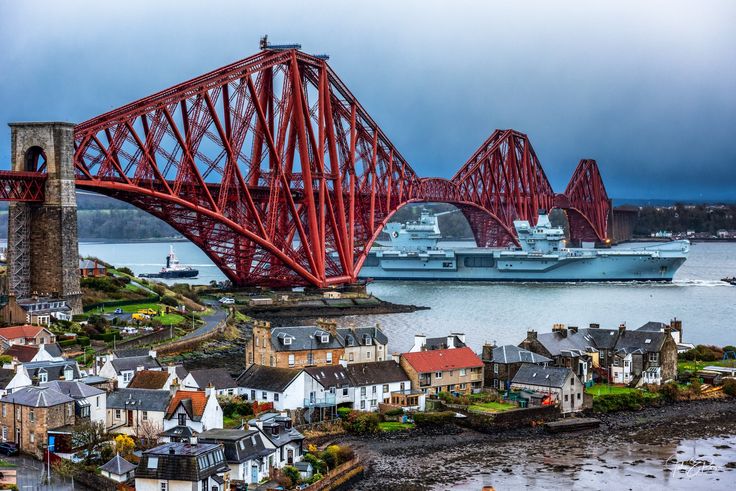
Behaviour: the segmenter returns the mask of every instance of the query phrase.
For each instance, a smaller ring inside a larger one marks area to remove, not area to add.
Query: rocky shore
[[[602,479],[604,474],[625,480],[620,489],[651,487],[659,480],[671,489],[705,486],[715,490],[736,476],[736,402],[733,398],[682,403],[634,412],[621,412],[600,417],[603,423],[599,429],[573,433],[552,435],[538,427],[507,431],[488,435],[469,430],[456,430],[439,434],[393,434],[371,438],[341,437],[337,441],[352,445],[367,464],[365,478],[352,489],[370,490],[479,489],[485,484],[504,489],[529,486],[554,488],[583,487],[591,489],[612,489]],[[684,441],[699,441],[703,449],[693,456],[679,446]],[[697,468],[699,462],[704,465],[703,472],[691,477],[686,469]]]

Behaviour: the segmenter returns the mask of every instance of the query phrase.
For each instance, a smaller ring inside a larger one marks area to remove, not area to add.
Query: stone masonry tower
[[[75,314],[82,312],[77,231],[77,210],[75,189],[73,124],[58,122],[11,123],[11,162],[13,171],[40,171],[44,165],[48,176],[45,186],[45,203],[11,203],[9,210],[8,251],[8,292],[19,300],[37,295],[65,299]]]

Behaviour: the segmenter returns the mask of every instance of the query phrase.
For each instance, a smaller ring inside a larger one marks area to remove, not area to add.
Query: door
[[[290,448],[287,452],[287,459],[288,465],[293,465],[294,451],[291,449]]]
[[[259,479],[258,478],[258,466],[254,465],[251,468],[251,478],[250,482],[253,483],[258,483]]]
[[[133,424],[134,419],[133,418],[133,412],[132,410],[128,410],[127,413],[127,426],[131,427]]]
[[[16,431],[15,442],[19,448],[20,446],[21,448],[21,432],[20,428],[17,428]]]

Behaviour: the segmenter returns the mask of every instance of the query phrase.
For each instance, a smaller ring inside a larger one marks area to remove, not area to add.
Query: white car
[[[223,304],[227,304],[227,305],[231,304],[235,304],[235,299],[231,297],[223,297],[219,299],[219,303]]]

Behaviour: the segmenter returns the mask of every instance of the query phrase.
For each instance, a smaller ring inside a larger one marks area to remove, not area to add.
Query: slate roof
[[[350,382],[347,370],[340,364],[334,365],[318,367],[310,367],[303,369],[307,373],[324,388],[328,388],[332,386],[339,387],[348,386]]]
[[[43,344],[44,348],[51,356],[56,357],[60,357],[63,355],[63,351],[61,347],[58,343],[54,343],[50,344]]]
[[[198,442],[205,443],[218,443],[223,444],[226,462],[234,464],[241,463],[256,458],[267,456],[274,452],[274,450],[266,448],[261,433],[255,429],[244,430],[236,429],[213,429],[202,432],[198,436]]]
[[[193,421],[201,421],[208,398],[204,391],[192,391],[178,390],[170,400],[166,413],[166,419],[171,419],[179,407],[183,407],[189,417]]]
[[[137,466],[129,462],[122,457],[118,453],[113,458],[106,463],[99,467],[100,470],[106,471],[112,474],[121,476],[126,474],[134,470]]]
[[[232,377],[226,369],[222,368],[211,368],[207,369],[193,370],[188,373],[190,374],[197,384],[200,389],[205,389],[211,382],[215,389],[223,389],[234,388],[238,386],[237,382]]]
[[[444,371],[463,368],[483,367],[483,362],[468,346],[463,348],[435,350],[405,353],[401,355],[418,373],[425,373],[437,371]]]
[[[626,330],[619,335],[616,345],[616,350],[628,353],[641,352],[639,353],[660,352],[667,338],[670,334],[662,332],[645,331],[635,330]]]
[[[142,366],[144,369],[161,368],[161,365],[156,358],[154,358],[149,355],[141,356],[119,358],[111,360],[111,364],[118,375],[124,371],[137,370],[137,368]]]
[[[642,331],[663,331],[669,325],[663,322],[649,321],[635,330]]]
[[[64,369],[67,367],[71,367],[73,371],[73,379],[79,379],[81,375],[79,369],[77,362],[72,360],[65,360],[61,361],[41,361],[25,363],[23,365],[27,372],[29,377],[33,379],[42,370],[47,373],[47,382],[60,379],[64,374]]]
[[[504,364],[525,363],[531,363],[535,364],[552,362],[552,360],[546,357],[512,345],[504,345],[493,348],[492,361],[496,363]]]
[[[106,393],[103,390],[90,386],[79,381],[65,381],[58,380],[43,384],[40,384],[41,387],[50,387],[74,399],[80,399],[100,395]]]
[[[447,337],[454,337],[454,348],[462,348],[467,345],[457,336],[451,335],[449,336],[430,338],[426,338],[425,342],[424,349],[429,350],[448,349]]]
[[[563,387],[568,375],[572,373],[570,369],[565,367],[545,367],[533,364],[523,364],[519,369],[512,380],[512,384],[535,385],[543,387],[552,387],[559,388]]]
[[[283,352],[322,349],[340,349],[342,345],[338,338],[325,330],[315,326],[299,326],[295,327],[275,327],[271,329],[271,342],[274,350]],[[329,337],[328,343],[321,343],[320,336],[326,333]],[[286,336],[292,340],[290,344],[283,343]]]
[[[177,425],[161,433],[160,432],[160,436],[171,437],[184,438],[188,439],[194,436],[194,432],[189,426],[183,425],[184,426]]]
[[[367,345],[366,340],[366,336],[370,338],[373,344],[388,344],[388,338],[378,326],[374,327],[338,328],[337,330],[339,341],[346,347],[357,346],[363,346]]]
[[[136,372],[133,378],[129,383],[127,387],[129,388],[148,389],[155,389],[159,390],[164,389],[166,383],[169,378],[169,374],[167,371],[157,370],[142,370],[137,372]]]
[[[301,433],[292,427],[288,430],[280,425],[278,435],[273,435],[270,430],[260,430],[262,435],[264,436],[277,447],[281,447],[293,441],[301,441],[305,438]],[[288,416],[282,416],[278,413],[270,412],[268,413],[263,413],[259,416],[249,421],[249,425],[257,428],[257,422],[261,422],[263,427],[269,429],[275,425],[277,425],[279,420],[288,419]]]
[[[383,384],[405,381],[409,381],[409,378],[399,364],[392,360],[372,362],[348,364],[346,368],[349,377],[352,383],[356,386],[361,386]]]
[[[187,443],[167,443],[143,452],[140,463],[136,469],[135,474],[136,478],[141,478],[197,482],[203,479],[229,470],[224,458],[224,453],[220,445],[199,443],[195,445]],[[198,459],[198,457],[207,454],[212,454],[215,459]],[[200,467],[199,461],[208,462],[207,467]],[[156,458],[157,462],[153,465],[152,458]]]
[[[43,326],[23,325],[15,326],[0,328],[0,336],[8,340],[16,339],[21,338],[30,338],[34,337],[41,331],[45,329]]]
[[[183,365],[179,365],[174,367],[174,369],[176,376],[179,381],[182,381],[188,375],[188,371],[185,369]]]
[[[299,374],[301,370],[284,368],[278,368],[253,364],[238,377],[237,382],[238,386],[253,389],[263,390],[273,392],[283,392],[289,385]]]
[[[16,374],[16,372],[12,369],[0,368],[0,389],[5,389],[10,382],[12,381]]]
[[[559,332],[555,331],[547,333],[539,333],[537,336],[538,341],[543,345],[552,356],[571,355],[569,354],[577,355],[587,353],[591,347],[594,347],[594,338],[591,336],[587,338],[583,332],[574,333],[568,329],[564,335]]]
[[[161,390],[139,389],[131,389],[125,388],[118,389],[108,394],[107,399],[107,409],[126,409],[165,412],[168,406],[171,395],[169,391]]]
[[[41,387],[31,386],[14,390],[12,393],[3,397],[3,402],[13,403],[24,406],[37,407],[51,407],[70,402],[74,402],[74,399],[50,387]]]

